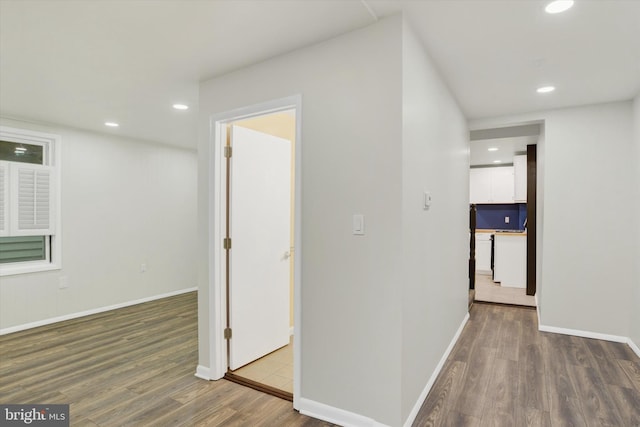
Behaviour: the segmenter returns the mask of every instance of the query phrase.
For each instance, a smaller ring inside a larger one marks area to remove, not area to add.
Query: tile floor
[[[289,344],[257,360],[234,371],[233,373],[244,378],[248,379],[288,392],[293,393],[293,336]]]
[[[526,295],[526,290],[522,288],[501,287],[499,283],[493,283],[490,274],[476,274],[475,283],[475,300],[480,301],[513,304],[528,306],[536,306],[535,297]]]

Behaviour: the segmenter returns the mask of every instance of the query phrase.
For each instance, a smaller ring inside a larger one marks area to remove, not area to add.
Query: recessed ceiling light
[[[493,163],[500,163],[503,161],[499,160],[494,160]]]
[[[569,9],[573,6],[574,2],[573,0],[558,0],[550,2],[545,8],[545,11],[550,14],[555,14],[563,12]]]
[[[112,127],[119,127],[119,124],[114,122],[104,122],[105,126]]]
[[[492,147],[488,148],[488,151],[492,152],[497,151],[498,151],[498,148],[496,147]]]
[[[539,93],[549,93],[554,91],[556,87],[552,86],[543,86],[545,87],[540,87],[536,90],[538,94]]]
[[[187,110],[189,107],[187,105],[183,104],[173,104],[173,108],[179,110]]]

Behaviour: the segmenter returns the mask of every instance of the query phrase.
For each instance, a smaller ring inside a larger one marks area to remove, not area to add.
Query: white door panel
[[[232,126],[231,137],[233,152],[231,160],[230,189],[230,233],[232,244],[230,255],[230,324],[231,330],[229,368],[234,370],[263,356],[289,343],[289,272],[291,185],[291,143],[287,140],[237,126]]]

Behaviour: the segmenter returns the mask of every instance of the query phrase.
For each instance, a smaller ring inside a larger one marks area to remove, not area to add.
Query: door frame
[[[527,267],[527,283],[525,289],[527,295],[534,295],[539,318],[541,309],[541,301],[539,297],[543,286],[541,278],[542,266],[543,236],[540,226],[544,217],[544,205],[538,202],[543,201],[544,179],[541,168],[544,160],[544,149],[539,149],[545,145],[546,120],[541,118],[531,120],[510,122],[506,121],[489,122],[482,125],[471,126],[469,130],[470,136],[472,132],[482,132],[485,138],[476,138],[470,137],[470,144],[476,139],[500,138],[525,135],[521,134],[515,134],[508,128],[525,127],[531,125],[539,125],[538,137],[536,142],[527,146],[527,154],[532,150],[528,147],[532,144],[535,155],[535,161],[531,163],[528,155],[527,164]]]
[[[302,96],[299,94],[239,108],[211,116],[209,122],[209,144],[211,148],[209,158],[209,173],[208,180],[210,187],[208,228],[209,232],[208,241],[209,251],[212,255],[208,264],[209,276],[209,305],[211,312],[209,334],[212,379],[221,379],[227,371],[227,344],[223,334],[226,323],[226,296],[225,280],[226,274],[225,251],[222,243],[225,236],[226,214],[226,160],[224,156],[224,148],[226,144],[227,124],[245,119],[288,110],[295,110],[294,217],[294,367],[293,407],[297,409],[300,396],[302,364],[301,346],[302,314],[301,290],[302,284],[302,225],[301,221],[302,205],[302,137],[301,132]]]
[[[537,230],[537,144],[527,145],[527,244],[527,266],[526,295],[535,296],[537,291]]]

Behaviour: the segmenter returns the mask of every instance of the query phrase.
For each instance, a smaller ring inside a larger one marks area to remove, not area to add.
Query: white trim
[[[635,344],[631,338],[628,338],[627,343],[629,346],[640,359],[640,347],[639,347]]]
[[[294,317],[294,359],[294,378],[293,407],[297,410],[301,393],[302,369],[303,360],[302,355],[302,341],[304,338],[301,333],[302,329],[302,256],[303,252],[302,237],[302,201],[303,197],[302,192],[302,155],[303,151],[302,136],[302,95],[296,95],[289,98],[295,106],[295,112],[296,116],[295,125],[295,139],[294,200]]]
[[[629,338],[621,336],[598,333],[594,332],[570,329],[547,326],[540,324],[540,308],[537,294],[535,295],[536,303],[536,308],[538,316],[538,322],[539,324],[538,331],[545,332],[582,337],[622,343],[626,343],[639,358],[640,356],[640,349],[633,341],[629,336]]]
[[[221,378],[215,378],[212,374],[211,370],[208,368],[202,365],[198,365],[196,371],[194,375],[198,378],[209,381],[213,380],[217,380]]]
[[[386,425],[379,423],[372,419],[361,415],[337,408],[305,398],[299,398],[299,412],[304,415],[342,426],[347,427],[386,427]]]
[[[43,151],[43,161],[46,166],[53,167],[54,183],[54,198],[53,202],[54,228],[55,232],[51,237],[51,258],[48,262],[20,263],[4,264],[0,266],[0,276],[58,270],[62,269],[62,222],[61,197],[62,191],[61,168],[62,139],[60,135],[35,131],[28,129],[17,128],[6,126],[0,126],[0,136],[7,141],[37,145],[47,147]]]
[[[587,331],[563,328],[556,327],[543,325],[539,324],[538,330],[542,332],[547,332],[559,334],[575,336],[602,340],[614,342],[624,343],[628,343],[630,340],[626,337],[620,336]]]
[[[226,346],[222,332],[225,327],[226,311],[226,305],[224,299],[224,262],[223,258],[224,252],[220,250],[220,243],[224,237],[223,233],[222,220],[217,220],[225,216],[224,193],[223,189],[226,185],[226,178],[224,164],[223,145],[219,141],[226,141],[226,127],[219,124],[216,116],[210,118],[210,152],[208,170],[208,180],[210,184],[209,209],[209,221],[208,225],[209,233],[208,243],[209,247],[210,261],[207,267],[209,274],[209,299],[208,306],[210,318],[209,331],[209,370],[212,378],[221,378],[227,370],[225,365],[226,357]]]
[[[140,304],[152,301],[174,296],[190,292],[197,291],[197,287],[193,287],[158,295],[108,306],[98,308],[47,319],[11,327],[0,329],[0,336],[12,333],[43,326],[87,316],[104,312]]]
[[[298,409],[301,414],[346,427],[383,427],[384,425],[368,417],[308,399],[304,398],[300,398],[298,404]],[[405,427],[410,427],[414,421],[420,409],[427,397],[431,389],[459,338],[464,328],[470,317],[469,313],[466,313],[460,325],[440,360],[404,424]]]
[[[295,331],[302,331],[301,273],[302,269],[302,225],[301,221],[302,207],[302,95],[296,95],[236,109],[211,116],[209,122],[209,137],[210,155],[208,161],[208,180],[210,188],[208,197],[209,207],[208,230],[210,262],[208,266],[209,276],[209,298],[208,307],[211,318],[209,329],[209,341],[210,351],[209,370],[212,378],[220,378],[225,374],[227,365],[226,344],[223,334],[226,320],[226,311],[224,277],[224,253],[222,249],[223,229],[222,225],[225,219],[225,210],[224,189],[226,185],[223,150],[226,143],[226,124],[231,122],[281,111],[294,110],[296,115],[295,182],[294,231],[294,244],[296,255],[294,259],[294,317]],[[294,340],[294,374],[293,407],[298,410],[302,367],[301,346],[302,336],[296,336]]]
[[[0,267],[0,277],[21,274],[42,272],[47,271],[60,270],[61,266],[48,261],[49,260],[40,260],[38,261],[29,261],[17,263],[6,264]],[[56,240],[53,236],[52,240]],[[52,243],[52,246],[56,245]]]
[[[411,427],[420,410],[443,367],[450,354],[458,340],[464,328],[470,317],[469,313],[467,311],[459,327],[444,353],[422,392],[416,402],[413,408],[404,424],[404,427]]]

